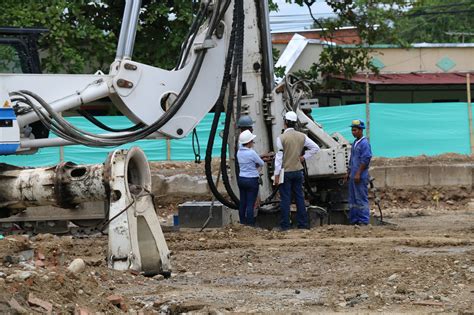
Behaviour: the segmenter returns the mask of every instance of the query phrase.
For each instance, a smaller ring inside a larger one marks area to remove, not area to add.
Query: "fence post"
[[[171,141],[170,139],[166,139],[167,156],[167,161],[171,161],[171,145],[170,141]]]
[[[366,137],[369,141],[370,139],[370,100],[369,81],[369,74],[367,71],[366,76],[366,104],[365,108],[366,114]]]
[[[166,140],[166,141],[167,161],[171,161],[171,141],[168,137]],[[166,101],[166,112],[169,108],[169,103],[170,102]]]
[[[59,162],[62,163],[64,162],[64,146],[60,146],[59,149]],[[62,112],[59,112],[59,116],[62,117]]]
[[[469,128],[470,149],[471,154],[474,154],[474,140],[473,123],[473,119],[471,101],[470,77],[470,73],[467,73],[466,76],[467,97],[468,110]]]

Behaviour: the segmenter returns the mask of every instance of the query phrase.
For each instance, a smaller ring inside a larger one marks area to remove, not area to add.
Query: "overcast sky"
[[[306,6],[301,7],[295,4],[288,4],[283,0],[275,0],[279,7],[279,12],[270,12],[270,22],[272,31],[286,31],[299,30],[311,28],[313,21]],[[317,2],[312,5],[312,10],[315,17],[328,17],[333,15],[331,8],[326,3],[324,0],[317,0]]]

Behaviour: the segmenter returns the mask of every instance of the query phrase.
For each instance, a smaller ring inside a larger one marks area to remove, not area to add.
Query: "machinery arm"
[[[261,152],[274,151],[276,137],[282,131],[284,111],[298,110],[298,100],[302,94],[297,93],[298,83],[285,85],[282,93],[273,87],[270,34],[268,19],[268,4],[264,1],[222,0],[203,0],[186,39],[174,69],[170,71],[131,61],[140,5],[140,1],[127,1],[125,8],[115,61],[111,65],[109,75],[2,75],[0,79],[4,99],[11,98],[17,121],[13,123],[15,130],[9,143],[18,143],[17,149],[0,153],[9,154],[50,146],[77,144],[92,146],[115,146],[145,138],[182,138],[191,132],[213,106],[226,114],[226,118],[220,168],[226,189],[232,200],[227,206],[236,207],[238,199],[234,191],[237,187],[227,175],[227,155],[230,165],[235,165],[235,141],[238,132],[235,128],[235,122],[241,115],[248,114],[255,120],[254,130],[259,136],[256,141],[256,149]],[[110,97],[116,107],[138,126],[134,130],[101,134],[92,134],[77,128],[62,118],[58,113],[104,97]],[[329,135],[316,123],[309,119],[301,112],[298,117],[310,136],[326,151],[317,163],[307,163],[310,175],[320,176],[344,174],[347,155],[347,142]],[[50,139],[34,139],[29,131],[29,124],[39,120],[60,138]],[[263,177],[265,196],[273,190],[270,178],[272,170],[268,169]],[[232,178],[236,178],[235,167],[230,167]],[[211,147],[214,138],[210,137]]]
[[[232,21],[226,15],[231,0],[202,1],[194,31],[183,46],[183,51],[176,69],[170,71],[153,67],[133,61],[131,57],[140,7],[140,1],[127,1],[117,51],[116,60],[112,63],[109,75],[0,75],[1,88],[0,95],[4,101],[14,109],[16,120],[14,128],[8,131],[13,135],[10,144],[18,144],[18,151],[53,145],[82,144],[92,146],[115,146],[149,137],[181,138],[187,135],[209,111],[217,101],[222,82],[226,48]],[[134,122],[143,127],[133,131],[105,134],[91,134],[77,128],[62,118],[59,113],[105,97],[110,97],[117,108]],[[63,140],[33,139],[28,131],[29,124],[39,120],[54,133]],[[4,154],[15,154],[16,150],[0,152]],[[161,106],[167,102],[172,103],[169,107]]]

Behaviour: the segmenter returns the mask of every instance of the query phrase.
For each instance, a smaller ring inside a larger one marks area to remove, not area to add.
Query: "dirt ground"
[[[463,187],[455,188],[446,188],[424,187],[423,188],[401,189],[378,189],[378,195],[381,200],[382,209],[385,209],[387,217],[394,215],[408,216],[428,214],[432,212],[440,213],[438,212],[466,209],[469,202],[474,201],[474,191]],[[371,163],[371,166],[385,166],[410,165],[461,164],[474,163],[474,156],[449,153],[436,156],[403,157],[394,159],[382,158],[374,158]],[[192,162],[153,162],[149,164],[153,173],[167,176],[171,176],[184,173],[190,175],[204,178],[204,163],[199,164]],[[155,199],[155,203],[158,209],[158,213],[162,216],[166,217],[171,215],[177,213],[177,205],[182,201],[196,200],[197,201],[210,200],[212,196],[206,196],[191,194],[181,195],[175,195],[169,194]],[[212,167],[216,176],[219,166],[219,160],[213,160]],[[371,209],[376,209],[376,205],[373,201],[374,197],[370,192],[371,204]]]
[[[70,313],[81,310],[117,313],[129,310],[169,314],[192,311],[205,314],[254,312],[273,314],[328,312],[378,312],[427,313],[438,312],[472,314],[474,308],[474,211],[458,211],[412,217],[391,219],[395,226],[325,226],[306,231],[294,230],[284,233],[239,226],[207,230],[201,233],[191,230],[166,233],[166,238],[172,253],[173,274],[170,279],[156,279],[130,273],[108,270],[105,263],[107,240],[105,236],[82,237],[42,235],[32,237],[10,236],[0,241],[0,255],[4,265],[0,267],[0,313],[12,312],[13,298],[26,312],[47,312],[43,308],[27,302],[31,295],[51,305],[54,313]],[[81,258],[87,263],[83,273],[73,275],[65,269],[74,258]],[[106,298],[112,295],[123,297],[122,309],[111,304]],[[34,255],[31,261],[17,262],[16,258],[32,248]]]
[[[128,311],[163,314],[194,313],[203,314],[240,313],[291,314],[320,313],[435,313],[474,314],[474,210],[472,206],[472,192],[464,189],[389,190],[380,192],[385,217],[394,225],[361,227],[332,225],[314,228],[308,231],[294,230],[282,233],[237,225],[219,229],[208,229],[203,232],[182,229],[164,234],[172,254],[173,273],[167,280],[160,276],[149,278],[136,273],[110,270],[106,267],[107,237],[102,235],[78,236],[55,236],[47,234],[34,236],[10,236],[0,239],[0,313],[122,313]],[[168,176],[184,171],[189,175],[203,176],[204,164],[184,163],[152,164],[152,170]],[[175,212],[177,204],[189,199],[203,198],[196,196],[170,196],[157,201],[158,212],[167,215]],[[77,257],[84,260],[86,269],[77,273],[68,272],[67,268]],[[461,156],[446,155],[441,158],[454,163],[473,161]],[[404,163],[438,163],[436,159],[421,157]],[[380,166],[389,161],[379,159]]]

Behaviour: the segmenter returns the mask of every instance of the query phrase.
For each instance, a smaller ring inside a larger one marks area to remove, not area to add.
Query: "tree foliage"
[[[74,0],[18,0],[9,2],[9,6],[3,6],[0,12],[0,25],[22,27],[45,27],[50,31],[43,35],[39,43],[42,54],[42,64],[45,71],[58,73],[62,72],[73,73],[93,72],[99,69],[105,71],[114,59],[125,1],[109,0],[96,1]],[[161,67],[170,68],[174,65],[182,40],[185,36],[193,17],[194,2],[187,0],[175,0],[163,1],[143,0],[139,26],[134,51],[134,60]]]
[[[474,21],[471,16],[474,12],[474,1],[444,0],[419,0],[414,2],[412,7],[408,10],[398,19],[394,21],[393,33],[397,34],[400,39],[407,43],[416,43],[420,42],[437,43],[456,43],[463,42],[470,43],[474,42]],[[379,42],[386,42],[387,38],[382,38]]]
[[[403,11],[407,4],[406,0],[327,0],[325,1],[332,9],[336,16],[335,18],[322,20],[316,18],[312,11],[312,5],[317,1],[313,0],[286,0],[286,2],[297,4],[301,6],[306,5],[314,21],[314,26],[322,30],[322,38],[328,42],[332,42],[336,31],[342,27],[347,26],[355,26],[362,41],[354,45],[352,49],[335,45],[327,45],[322,52],[318,62],[314,63],[309,71],[301,73],[305,77],[315,79],[319,73],[326,74],[339,74],[349,78],[356,73],[361,71],[378,72],[378,69],[371,63],[370,46],[378,42],[382,39],[394,44],[401,44],[403,43],[392,28],[393,23],[403,14]]]
[[[323,38],[331,42],[334,32],[340,27],[350,25],[357,27],[363,42],[349,50],[336,46],[327,46],[321,55],[319,61],[312,66],[311,73],[342,74],[349,77],[359,71],[378,71],[370,62],[370,45],[377,43],[384,43],[405,45],[410,42],[424,41],[441,42],[458,41],[457,37],[445,32],[464,32],[471,30],[473,22],[469,18],[469,10],[474,10],[472,2],[451,0],[414,0],[413,8],[409,8],[406,0],[325,0],[337,17],[333,19],[314,19],[314,27],[324,29]],[[0,11],[0,24],[4,26],[44,27],[50,30],[40,40],[43,68],[48,72],[63,72],[74,73],[93,72],[98,69],[106,71],[114,57],[125,1],[111,0],[92,1],[78,0],[19,0],[12,1]],[[195,1],[185,0],[143,0],[139,26],[134,53],[135,60],[163,68],[171,68],[174,64],[183,39],[193,18]],[[315,0],[286,0],[286,2],[308,7],[310,13]],[[268,0],[272,10],[277,10],[277,6],[272,0]],[[465,35],[465,41],[474,41],[474,36]],[[456,10],[467,11],[460,14],[447,13]]]

